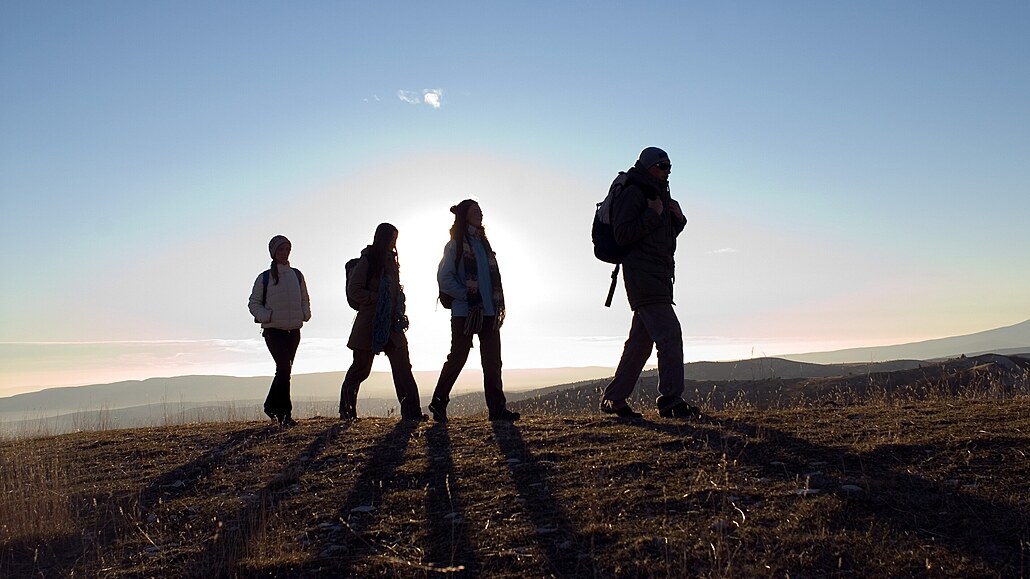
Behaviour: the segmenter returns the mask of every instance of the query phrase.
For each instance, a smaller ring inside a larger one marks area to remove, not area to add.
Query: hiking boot
[[[408,422],[423,422],[429,419],[429,415],[418,413],[420,414],[404,417],[402,417],[401,421]]]
[[[617,417],[627,419],[637,419],[642,418],[643,414],[633,411],[632,409],[627,403],[617,407],[610,401],[607,400],[602,402],[601,407],[601,411],[607,414],[615,414]]]
[[[281,423],[281,418],[276,415],[270,411],[268,410],[264,410],[264,414],[270,419],[274,422],[278,424]]]
[[[440,405],[439,403],[433,402],[428,406],[428,410],[430,411],[435,422],[441,423],[445,423],[448,421],[446,411],[446,406]]]
[[[659,411],[660,416],[667,418],[679,418],[686,419],[699,418],[701,414],[699,408],[696,407],[689,404],[684,401],[681,401],[673,406]]]
[[[293,427],[297,425],[297,421],[293,419],[290,415],[285,415],[280,421],[280,425],[284,427]]]
[[[494,413],[489,414],[489,420],[494,421],[516,421],[520,419],[520,414],[517,412],[511,411],[506,408]]]

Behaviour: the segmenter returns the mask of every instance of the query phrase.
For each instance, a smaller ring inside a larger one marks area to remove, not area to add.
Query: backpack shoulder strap
[[[266,303],[267,291],[270,274],[270,270],[266,270],[261,274],[262,280],[262,298],[261,303],[263,307]]]
[[[292,268],[296,275],[297,275],[298,279],[302,286],[305,282],[304,281],[304,277],[300,270],[296,268]]]

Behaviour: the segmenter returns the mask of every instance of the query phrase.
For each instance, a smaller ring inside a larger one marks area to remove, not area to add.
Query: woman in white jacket
[[[249,300],[249,309],[255,321],[261,323],[263,337],[276,365],[276,369],[264,407],[265,414],[282,426],[293,426],[297,423],[292,417],[292,404],[290,394],[290,385],[292,366],[300,340],[300,327],[311,318],[308,290],[302,274],[299,270],[290,266],[289,257],[292,247],[291,243],[285,236],[277,235],[270,240],[268,248],[273,260],[270,269],[258,275]]]

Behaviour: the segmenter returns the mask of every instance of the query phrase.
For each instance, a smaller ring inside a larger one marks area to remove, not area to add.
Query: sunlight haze
[[[292,240],[291,264],[305,272],[313,318],[304,327],[294,373],[343,371],[352,359],[345,343],[355,316],[344,296],[344,264],[368,244],[380,221],[397,225],[402,284],[406,287],[412,366],[438,371],[449,351],[449,312],[437,304],[436,270],[452,219],[447,208],[467,197],[478,199],[503,278],[508,316],[502,334],[505,368],[616,366],[631,316],[621,279],[612,308],[603,307],[612,268],[593,258],[589,234],[594,205],[645,146],[661,146],[672,158],[671,190],[690,221],[679,239],[675,293],[688,362],[902,343],[982,331],[1030,319],[1030,230],[1025,223],[1030,211],[1030,4],[1023,2],[523,2],[89,3],[57,1],[0,3],[0,215],[7,266],[0,310],[0,397],[42,387],[191,374],[262,375],[275,370],[246,305],[255,277],[269,265],[268,239],[280,233]],[[478,367],[478,345],[468,365]]]

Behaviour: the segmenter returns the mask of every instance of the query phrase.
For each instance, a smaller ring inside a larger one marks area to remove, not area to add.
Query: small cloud
[[[738,249],[726,247],[709,252],[715,254],[724,254],[737,253],[741,252]]]
[[[424,102],[435,109],[439,109],[442,104],[442,97],[443,93],[442,89],[424,89],[423,94]]]
[[[398,98],[402,101],[411,104],[421,104],[421,99],[417,92],[409,91],[399,90],[397,94]]]

